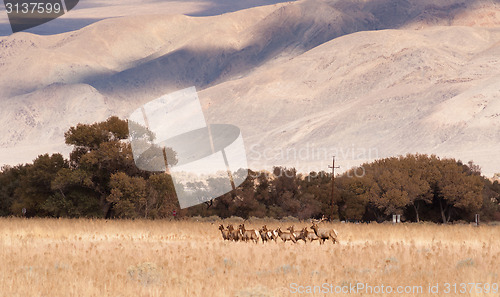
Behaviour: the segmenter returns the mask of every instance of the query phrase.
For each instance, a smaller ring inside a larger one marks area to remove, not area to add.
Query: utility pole
[[[334,182],[335,175],[334,171],[336,168],[340,168],[339,166],[335,167],[335,156],[333,156],[332,166],[330,166],[328,167],[332,169],[332,186],[331,203],[331,211],[330,220],[333,220],[334,214],[334,187],[335,189]]]

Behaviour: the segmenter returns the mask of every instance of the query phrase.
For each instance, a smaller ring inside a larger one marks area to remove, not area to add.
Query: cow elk
[[[221,224],[219,225],[219,229],[221,232],[222,236],[224,240],[231,240],[230,231],[223,228],[225,227]]]
[[[236,229],[232,226],[234,225],[229,225],[228,224],[227,229],[229,232],[229,237],[234,241],[242,240],[241,239],[240,229]]]
[[[301,234],[304,238],[310,242],[315,241],[313,240],[317,240],[320,238],[314,233],[316,232],[307,230],[307,227],[306,227],[302,229]]]
[[[306,240],[304,236],[302,236],[302,231],[294,231],[294,226],[290,226],[290,227],[286,229],[289,230],[291,234],[293,234],[296,240],[296,241],[303,240],[306,244]]]
[[[258,231],[253,229],[245,229],[245,228],[244,224],[242,224],[238,226],[243,240],[248,241],[248,240],[252,240],[256,243],[258,243],[258,242],[260,235]]]
[[[268,237],[276,242],[279,237],[277,230],[268,230]]]
[[[263,243],[267,242],[269,238],[268,237],[267,231],[268,233],[266,226],[264,225],[260,230],[259,228],[259,233],[261,237]]]
[[[292,233],[287,232],[283,232],[280,228],[279,226],[277,230],[278,236],[284,241],[282,242],[291,241],[294,243],[296,243],[296,239],[294,234]]]
[[[317,220],[319,219],[311,219],[311,223],[316,224],[318,224],[324,221],[327,221],[328,219],[324,214],[321,219]]]
[[[266,225],[263,225],[259,232],[261,236],[262,241],[265,242],[273,240],[276,242],[277,236],[278,238],[276,231],[272,230],[269,230]]]
[[[318,227],[318,224],[314,223],[311,227],[312,231],[313,229],[315,234],[319,239],[320,240],[320,244],[324,243],[325,240],[331,239],[333,243],[334,244],[338,242],[337,237],[337,233],[334,229],[330,229],[323,227],[322,228]]]

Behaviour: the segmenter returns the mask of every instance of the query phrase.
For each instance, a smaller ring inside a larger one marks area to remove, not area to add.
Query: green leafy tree
[[[299,177],[299,199],[301,203],[301,208],[298,214],[298,218],[305,219],[314,217],[318,218],[323,216],[321,215],[331,216],[333,210],[333,217],[333,218],[338,220],[338,204],[340,200],[340,194],[337,184],[335,191],[336,195],[333,202],[333,209],[332,208],[332,201],[331,197],[332,193],[331,186],[331,174],[322,171],[320,172],[311,172],[303,178]]]
[[[435,210],[442,222],[446,223],[453,219],[466,218],[480,210],[483,204],[483,193],[484,183],[480,176],[480,169],[471,162],[465,165],[452,159],[440,159],[433,155],[410,155],[381,159],[371,163],[367,163],[362,165],[366,174],[362,177],[356,177],[352,170],[340,177],[342,192],[341,212],[343,216],[360,218],[361,208],[367,201],[366,207],[370,214],[373,214],[378,221],[384,220],[392,214],[401,214],[408,213],[408,209],[413,209],[416,221],[420,220],[421,207],[431,214]]]
[[[103,143],[122,140],[128,138],[128,124],[126,121],[122,120],[115,116],[112,116],[105,121],[92,124],[79,124],[75,127],[71,127],[65,134],[65,140],[66,144],[74,146],[74,149],[70,156],[70,158],[72,165],[76,166],[83,155],[91,151],[98,150]]]
[[[500,183],[497,181],[491,182],[489,179],[482,177],[483,182],[485,186],[483,193],[483,204],[480,211],[481,215],[481,220],[485,220],[489,221],[494,220],[500,220]]]
[[[339,214],[341,218],[348,220],[361,220],[365,216],[370,199],[373,194],[372,189],[374,182],[369,176],[357,177],[353,178],[349,176],[355,176],[352,169],[340,178],[336,179],[338,182],[340,191],[341,199],[339,203]]]
[[[9,166],[5,166],[1,168],[0,175],[0,216],[7,216],[13,214],[19,215],[21,213],[13,213],[12,210],[13,203],[17,203],[14,195],[16,191],[20,186],[21,177],[26,174],[26,165],[18,165],[13,167]],[[19,207],[14,207],[15,209],[19,209]]]
[[[408,176],[399,170],[388,167],[387,166],[380,174],[374,176],[375,180],[370,190],[369,201],[377,211],[378,217],[387,217],[392,214],[402,214],[404,209],[410,202],[409,196],[406,190]]]
[[[148,178],[146,187],[148,204],[145,210],[147,218],[160,218],[171,217],[174,210],[179,211],[179,205],[171,176],[165,173],[152,175]]]
[[[397,158],[388,158],[376,161],[371,164],[366,164],[366,171],[374,178],[375,183],[370,201],[378,211],[382,212],[387,217],[393,214],[398,214],[402,215],[407,208],[411,206],[415,212],[415,217],[417,222],[420,220],[419,215],[419,208],[422,203],[427,204],[432,202],[429,183],[422,178],[422,167],[418,167],[418,160],[419,155],[408,155]]]
[[[405,189],[408,194],[409,201],[409,205],[414,209],[416,222],[420,222],[420,216],[419,212],[421,207],[432,203],[432,194],[429,182],[425,180],[424,173],[426,169],[424,165],[420,164],[419,159],[423,158],[425,163],[426,156],[423,156],[418,154],[414,155],[409,154],[405,157],[400,157],[400,163],[407,176]]]
[[[450,160],[443,160],[440,165],[441,173],[441,180],[437,183],[440,190],[440,195],[435,195],[436,200],[437,198],[443,224],[449,222],[452,216],[453,215],[460,211],[467,214],[478,212],[482,205],[482,193],[484,186],[479,175],[469,174],[463,170],[462,166],[454,160]]]
[[[96,197],[98,198],[102,216],[110,216],[112,211],[113,204],[112,200],[107,199],[111,192],[111,175],[122,172],[129,176],[139,176],[144,178],[148,177],[149,173],[141,171],[135,165],[130,144],[124,140],[128,138],[128,128],[127,121],[114,117],[110,117],[107,121],[91,124],[79,124],[75,127],[71,127],[65,134],[66,143],[75,146],[70,156],[71,167],[74,173],[62,176],[58,183],[61,186],[75,194],[73,196],[81,197],[81,193],[88,193],[92,203],[92,210]],[[58,205],[67,205],[67,197],[72,195],[64,191],[59,190],[59,194],[57,198],[62,201],[53,201],[49,206],[55,207]],[[74,179],[85,175],[87,182],[73,183]],[[67,184],[64,186],[64,177],[68,178]]]
[[[133,218],[142,217],[147,218],[149,209],[147,196],[146,195],[146,181],[141,177],[131,177],[122,171],[111,175],[110,184],[111,190],[109,196],[107,197],[107,201],[114,204],[114,216],[121,218]]]
[[[62,168],[56,175],[51,184],[51,188],[55,192],[44,204],[44,209],[53,216],[60,217],[102,217],[102,212],[100,206],[99,195],[94,189],[94,184],[92,180],[92,176],[89,172],[79,169]]]
[[[25,166],[23,173],[19,178],[19,187],[15,190],[14,197],[15,201],[11,206],[13,215],[14,214],[20,215],[23,208],[26,208],[26,216],[44,216],[49,214],[44,207],[45,202],[53,195],[55,194],[51,186],[52,180],[54,180],[58,172],[64,168],[68,168],[68,164],[61,154],[54,154],[50,156],[46,153],[45,155],[41,155],[31,164]]]

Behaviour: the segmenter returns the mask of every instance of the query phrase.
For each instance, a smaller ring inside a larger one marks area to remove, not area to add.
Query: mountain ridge
[[[394,9],[391,1],[313,1],[305,0],[254,8],[212,17],[164,16],[137,16],[101,21],[77,31],[49,36],[18,33],[0,40],[0,70],[10,75],[0,77],[0,98],[5,107],[1,110],[0,163],[12,164],[31,161],[36,155],[32,149],[23,158],[17,157],[28,147],[53,147],[52,151],[69,152],[62,134],[69,126],[103,120],[112,113],[124,117],[142,104],[169,92],[193,85],[197,87],[208,121],[236,124],[242,129],[252,168],[281,165],[325,170],[331,152],[376,150],[378,155],[343,158],[348,167],[377,157],[418,152],[475,160],[489,174],[499,171],[500,163],[490,159],[499,159],[495,149],[500,142],[498,70],[500,9],[497,1],[447,1],[438,7],[429,1],[407,1]],[[251,160],[264,152],[306,149],[328,150],[320,161],[311,156],[308,160]],[[478,14],[486,16],[484,20],[471,23]],[[446,7],[452,7],[448,14],[442,14]],[[391,25],[398,28],[377,30]],[[408,137],[402,131],[413,131]],[[21,61],[27,65],[20,71]]]

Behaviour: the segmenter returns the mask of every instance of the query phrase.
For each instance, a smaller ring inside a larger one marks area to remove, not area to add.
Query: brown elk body
[[[314,231],[310,231],[306,229],[308,228],[303,228],[301,232],[302,236],[307,240],[310,242],[314,241],[315,240],[319,240],[319,238],[315,233]]]
[[[305,243],[306,241],[306,240],[304,236],[302,235],[302,231],[294,231],[294,226],[290,226],[290,227],[286,229],[289,230],[291,234],[293,234],[295,237],[296,241],[303,240]]]
[[[225,230],[223,225],[222,224],[219,226],[219,230],[221,231],[222,236],[224,240],[231,240],[230,232],[229,230]]]
[[[284,242],[288,241],[292,241],[292,242],[296,243],[296,239],[293,233],[285,232],[284,232],[279,228],[277,229],[278,235],[283,241]]]
[[[259,233],[261,237],[263,243],[267,242],[268,240],[268,236],[267,231],[268,233],[266,226],[264,225],[260,230],[259,228]]]
[[[240,234],[240,230],[233,227],[233,225],[228,225],[227,228],[229,232],[230,239],[237,241],[242,239]]]
[[[269,230],[268,232],[268,236],[274,240],[276,242],[279,237],[278,232],[277,230]]]
[[[274,230],[269,230],[265,224],[259,231],[260,234],[263,242],[274,240],[276,243],[277,235]]]
[[[318,224],[314,223],[311,227],[311,228],[315,233],[318,237],[320,241],[320,244],[324,243],[325,240],[331,239],[333,243],[334,244],[338,242],[337,237],[337,233],[334,229],[322,228],[318,227]]]
[[[265,224],[263,227],[263,228],[266,232],[266,236],[269,241],[272,240],[274,240],[276,242],[279,237],[277,231],[278,230],[269,230]]]
[[[252,240],[256,243],[258,242],[260,235],[258,231],[253,229],[245,229],[245,228],[244,224],[242,224],[238,226],[243,240],[248,241],[248,240]]]

